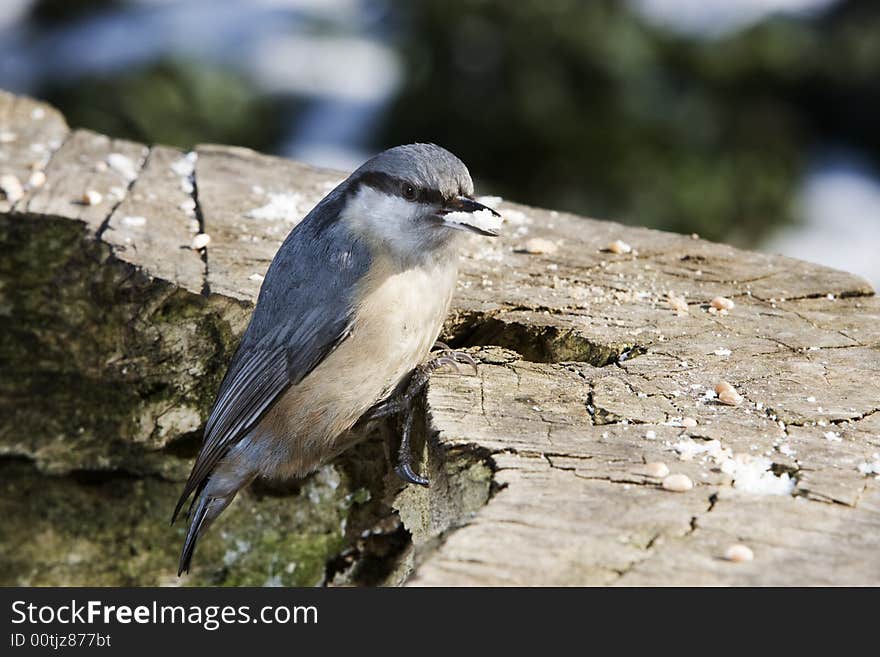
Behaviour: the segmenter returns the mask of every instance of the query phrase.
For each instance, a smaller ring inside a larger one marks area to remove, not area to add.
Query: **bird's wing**
[[[328,215],[313,211],[286,239],[267,273],[253,317],[226,374],[206,425],[204,443],[172,517],[172,523],[188,497],[203,486],[221,458],[257,424],[263,415],[286,389],[299,383],[349,335],[353,314],[351,293],[369,265],[369,253],[339,225],[330,225],[318,220]]]
[[[185,501],[210,475],[217,463],[231,446],[236,443],[252,429],[280,395],[289,387],[297,384],[321,362],[348,334],[351,320],[347,317],[328,322],[323,309],[316,307],[293,323],[281,326],[252,346],[243,344],[225,378],[207,423],[203,445],[175,511],[175,517]]]

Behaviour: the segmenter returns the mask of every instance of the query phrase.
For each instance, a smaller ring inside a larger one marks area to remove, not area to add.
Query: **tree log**
[[[227,146],[198,146],[190,155],[164,146],[143,146],[68,127],[58,112],[42,103],[4,93],[0,95],[0,174],[17,178],[24,190],[0,200],[0,385],[2,498],[0,502],[0,584],[196,584],[625,585],[742,585],[880,584],[880,305],[869,283],[856,276],[803,261],[497,200],[506,225],[499,240],[473,238],[465,249],[457,295],[442,338],[480,360],[478,375],[439,372],[430,383],[418,429],[430,488],[403,486],[390,473],[376,435],[313,475],[282,490],[262,486],[241,497],[207,535],[188,579],[174,576],[183,528],[166,526],[174,499],[191,464],[214,394],[246,322],[270,260],[288,231],[346,175]],[[746,544],[755,557],[747,562],[724,557],[732,544]],[[191,249],[197,233],[211,236],[207,249]],[[665,479],[667,473],[685,475],[692,487]],[[736,392],[715,394],[722,380]],[[735,302],[726,311],[716,296]]]

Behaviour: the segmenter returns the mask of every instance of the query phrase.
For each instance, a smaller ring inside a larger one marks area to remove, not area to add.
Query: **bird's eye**
[[[411,201],[416,199],[417,194],[416,190],[414,186],[408,183],[404,183],[402,187],[402,193],[404,198]]]

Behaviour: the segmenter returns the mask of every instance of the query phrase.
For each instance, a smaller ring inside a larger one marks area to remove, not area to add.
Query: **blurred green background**
[[[855,271],[880,282],[880,189],[876,172],[880,149],[880,2],[865,0],[631,0],[554,1],[456,0],[4,0],[0,14],[0,87],[47,99],[61,108],[72,124],[131,139],[188,147],[203,141],[239,144],[324,165],[350,169],[378,149],[409,141],[436,141],[462,157],[478,182],[478,191],[526,203],[703,236],[754,248],[765,248]]]

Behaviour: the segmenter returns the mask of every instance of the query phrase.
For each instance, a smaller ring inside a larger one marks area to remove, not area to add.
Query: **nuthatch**
[[[254,478],[283,479],[306,476],[356,442],[359,434],[350,430],[359,420],[401,414],[403,429],[396,471],[406,482],[428,484],[412,471],[409,444],[413,402],[431,370],[444,363],[471,362],[466,355],[449,351],[422,366],[439,335],[456,284],[459,238],[463,230],[493,237],[500,222],[498,213],[472,199],[473,184],[467,168],[456,156],[434,144],[414,144],[391,148],[369,160],[319,202],[286,238],[267,271],[251,321],[229,366],[206,425],[203,444],[173,515],[172,523],[191,494],[189,524],[177,574],[188,571],[198,536]]]

